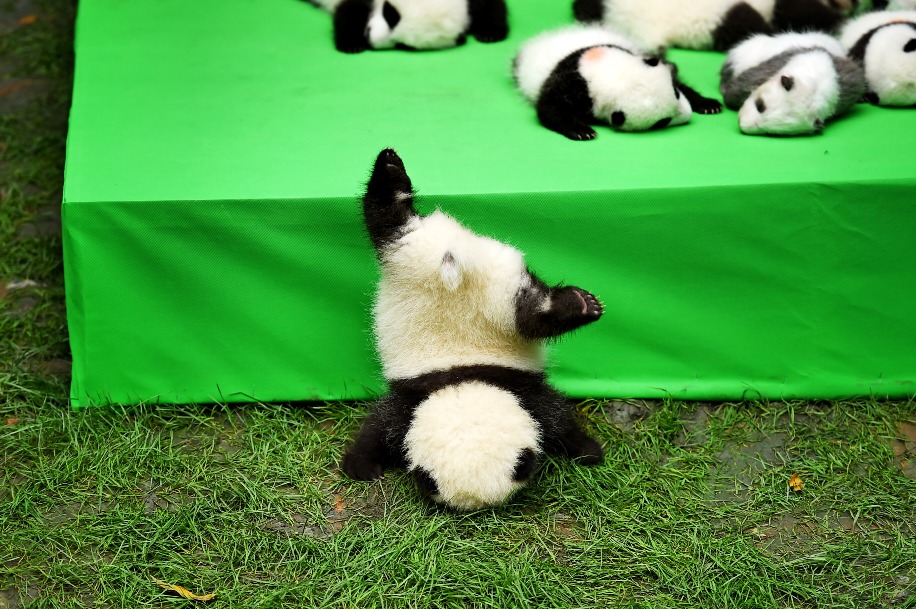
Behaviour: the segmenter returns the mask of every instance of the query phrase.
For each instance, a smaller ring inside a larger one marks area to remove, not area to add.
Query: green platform
[[[527,252],[530,265],[548,281],[574,283],[601,295],[608,311],[602,320],[552,347],[552,379],[574,396],[629,396],[686,398],[908,396],[916,392],[916,112],[862,106],[815,138],[743,137],[733,111],[650,134],[619,134],[603,128],[593,142],[572,142],[541,128],[509,78],[509,61],[525,37],[570,21],[570,1],[510,0],[511,39],[502,43],[423,53],[392,51],[346,56],[332,49],[330,16],[298,0],[81,0],[77,25],[76,68],[63,205],[65,259],[73,369],[72,404],[366,398],[384,390],[372,349],[368,312],[378,270],[360,223],[358,198],[376,153],[385,145],[398,148],[420,192],[422,211],[438,205],[474,229],[504,239]],[[721,54],[673,51],[685,81],[709,95],[716,92]]]

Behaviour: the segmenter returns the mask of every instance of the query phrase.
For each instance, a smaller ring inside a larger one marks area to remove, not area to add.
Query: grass
[[[188,606],[193,603],[159,589],[152,576],[203,593],[216,592],[211,607],[611,607],[810,608],[916,607],[916,406],[911,402],[684,403],[587,401],[579,405],[583,418],[608,451],[604,465],[589,468],[548,460],[530,486],[504,507],[463,515],[422,503],[405,475],[391,471],[381,483],[357,483],[341,477],[335,464],[366,408],[361,404],[166,406],[71,411],[67,408],[68,360],[59,229],[53,221],[60,198],[71,70],[72,3],[0,1],[0,17],[31,6],[38,19],[0,36],[0,66],[13,66],[0,78],[33,80],[34,84],[0,96],[0,429],[0,608]],[[786,482],[797,471],[806,483],[803,492],[790,491]]]

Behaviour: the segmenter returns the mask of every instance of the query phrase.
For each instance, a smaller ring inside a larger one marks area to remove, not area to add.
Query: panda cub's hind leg
[[[470,32],[478,41],[486,43],[502,41],[506,39],[509,31],[507,9],[505,0],[471,0],[470,5]]]
[[[575,0],[573,4],[573,13],[576,20],[582,22],[601,22],[604,17],[604,0]]]
[[[763,33],[768,34],[772,33],[772,28],[765,18],[755,9],[745,2],[741,2],[731,7],[713,33],[713,49],[719,51],[727,51],[737,44],[753,34]]]

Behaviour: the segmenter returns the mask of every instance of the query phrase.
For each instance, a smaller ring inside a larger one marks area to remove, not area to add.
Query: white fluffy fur
[[[916,36],[916,31],[911,26],[902,23],[885,27],[874,34],[869,43],[864,56],[864,68],[868,89],[878,95],[880,105],[891,106],[908,106],[916,104],[916,52],[903,52],[904,46]],[[916,22],[916,11],[881,11],[866,14],[847,23],[841,31],[840,41],[846,49],[851,49],[864,34],[880,26],[898,21]]]
[[[744,41],[730,50],[727,56],[727,61],[731,64],[735,74],[739,74],[773,57],[791,49],[814,48],[821,48],[838,57],[846,56],[846,51],[838,40],[826,34],[813,32],[808,33],[787,33],[776,36],[761,34],[753,36]]]
[[[595,116],[608,124],[614,111],[624,111],[627,120],[620,130],[641,131],[651,127],[661,119],[672,117],[671,125],[687,123],[693,112],[685,96],[676,96],[673,86],[670,67],[664,64],[652,67],[644,63],[645,52],[635,43],[623,35],[598,26],[575,25],[540,34],[526,42],[521,48],[515,61],[515,76],[520,90],[529,101],[536,102],[543,84],[560,61],[576,51],[601,45],[613,45],[627,49],[630,53],[611,48],[595,48],[583,54],[579,63],[579,71],[587,83]]]
[[[470,20],[467,0],[386,0],[400,13],[401,19],[392,30],[382,16],[382,10],[385,0],[373,0],[371,12],[367,30],[370,46],[376,49],[392,48],[399,43],[418,49],[434,49],[454,46],[457,40],[469,28]],[[315,0],[319,6],[332,13],[342,0]]]
[[[439,493],[431,498],[459,509],[470,510],[501,503],[525,484],[512,480],[519,453],[527,448],[538,454],[540,450],[540,429],[511,393],[480,382],[467,382],[440,389],[419,405],[405,440],[409,471],[418,466],[433,474]]]
[[[813,133],[822,127],[824,121],[835,113],[840,94],[837,74],[833,62],[828,53],[818,50],[800,54],[792,58],[785,67],[755,90],[739,110],[739,124],[742,132],[749,134],[767,134],[796,135]],[[790,75],[795,82],[788,92],[780,82],[782,75]],[[766,112],[760,113],[755,105],[757,99],[763,99],[766,105]]]
[[[542,86],[552,71],[561,60],[577,50],[605,44],[617,45],[637,53],[642,52],[634,42],[620,34],[599,26],[575,25],[540,34],[528,40],[521,46],[516,59],[515,75],[519,88],[525,97],[533,103],[537,100]]]
[[[375,333],[386,379],[406,378],[455,366],[481,364],[509,366],[527,370],[542,370],[544,363],[544,350],[538,341],[527,341],[518,336],[515,326],[515,295],[527,276],[522,254],[518,250],[492,239],[474,234],[444,213],[438,211],[427,216],[413,218],[408,225],[408,233],[383,253],[383,271],[374,309]]]
[[[604,0],[604,24],[617,28],[632,36],[646,48],[656,50],[668,47],[678,47],[692,49],[708,49],[712,47],[712,34],[728,10],[741,0]],[[744,0],[755,9],[768,21],[772,20],[775,0]]]

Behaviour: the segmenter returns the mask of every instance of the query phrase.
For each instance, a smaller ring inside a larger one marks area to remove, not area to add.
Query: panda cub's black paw
[[[692,109],[699,114],[708,115],[721,113],[722,109],[722,104],[717,100],[708,98],[704,98],[700,101],[697,101],[692,104]]]
[[[382,477],[384,472],[383,466],[379,463],[348,451],[344,456],[341,466],[341,468],[348,477],[355,480],[371,481]]]
[[[589,127],[583,127],[585,128],[573,129],[569,129],[559,132],[569,139],[576,141],[586,141],[593,140],[597,137],[597,133]]]
[[[378,154],[367,189],[370,195],[383,199],[390,199],[398,200],[412,196],[412,183],[406,171],[403,161],[393,149],[387,147]]]

